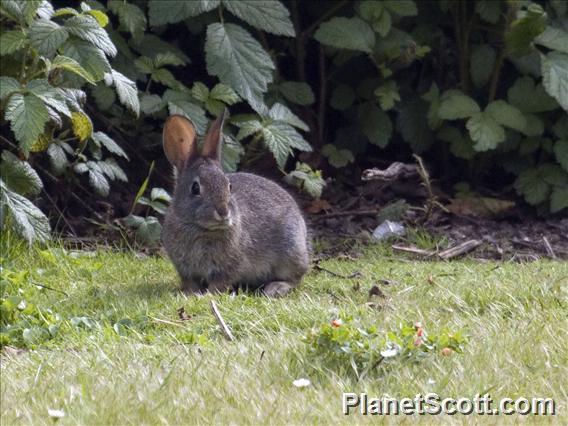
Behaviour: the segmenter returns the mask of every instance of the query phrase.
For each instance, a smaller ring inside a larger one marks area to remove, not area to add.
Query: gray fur
[[[297,203],[282,187],[267,179],[250,173],[239,173],[225,174],[216,159],[200,157],[190,160],[178,174],[172,202],[166,214],[162,237],[163,245],[181,277],[183,291],[198,292],[205,289],[222,292],[237,286],[245,286],[253,289],[266,287],[268,296],[282,296],[297,285],[310,266],[306,224]],[[202,192],[198,196],[191,194],[191,187],[197,179]],[[219,213],[223,214],[224,222],[219,222]]]

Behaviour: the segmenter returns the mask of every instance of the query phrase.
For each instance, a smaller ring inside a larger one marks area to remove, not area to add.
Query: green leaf
[[[108,158],[103,161],[99,161],[96,163],[101,171],[111,180],[118,180],[127,183],[128,179],[122,168],[117,164],[114,158]]]
[[[209,90],[206,85],[200,82],[195,82],[191,90],[192,94],[193,97],[198,100],[202,102],[206,102],[209,97]]]
[[[47,152],[52,168],[58,176],[65,171],[69,164],[64,149],[57,143],[51,143],[48,148]]]
[[[304,151],[311,151],[311,147],[294,128],[287,124],[280,122],[274,122],[264,126],[263,126],[261,130],[263,138],[265,144],[273,154],[279,166],[283,169],[287,159],[293,148],[294,148]]]
[[[72,112],[71,119],[73,132],[80,142],[84,142],[86,140],[91,136],[93,131],[93,127],[92,123],[90,119],[87,115],[82,112]]]
[[[147,21],[144,13],[137,5],[120,0],[110,0],[107,5],[109,9],[118,16],[120,24],[135,37],[138,37],[142,35],[146,29]]]
[[[526,119],[523,115],[522,112],[513,106],[502,100],[497,100],[488,105],[485,111],[494,118],[493,119],[499,124],[511,128],[520,132],[524,132],[527,124]]]
[[[310,105],[315,102],[315,98],[312,90],[308,83],[302,82],[291,81],[287,81],[282,83],[278,86],[279,91],[288,101],[300,105]]]
[[[391,14],[385,6],[384,2],[378,2],[370,0],[362,2],[360,6],[360,15],[372,25],[372,29],[384,37],[389,33],[392,27],[392,19]]]
[[[239,127],[239,131],[236,137],[239,141],[248,137],[262,130],[263,127],[261,122],[255,119],[256,120],[249,120],[237,123],[235,124]]]
[[[27,161],[20,160],[17,156],[6,150],[4,150],[1,155],[2,161],[1,178],[11,190],[13,190],[20,194],[25,195],[29,194],[34,195],[38,195],[43,187],[43,184],[38,174]]]
[[[546,90],[551,96],[555,98],[565,111],[568,111],[568,54],[553,51],[547,54],[544,58],[542,62],[543,85]]]
[[[65,22],[65,26],[70,34],[72,34],[100,49],[107,55],[114,57],[117,53],[117,49],[106,32],[92,16],[80,15],[70,18]]]
[[[0,35],[0,56],[11,54],[23,48],[26,44],[27,40],[25,32],[18,30],[12,31],[6,31]]]
[[[492,74],[496,58],[496,52],[494,48],[486,44],[475,46],[472,51],[470,65],[470,71],[473,82],[476,88],[484,87],[489,81]]]
[[[4,76],[0,76],[0,100],[4,101],[3,100],[7,98],[13,93],[22,90],[20,83],[15,79],[11,77]]]
[[[562,139],[568,139],[568,115],[563,115],[563,116],[559,118],[556,122],[553,127],[553,131],[557,138]]]
[[[11,123],[11,128],[15,135],[23,152],[27,155],[30,148],[43,132],[45,124],[48,120],[49,116],[47,108],[41,99],[32,94],[23,95],[19,93],[15,93],[10,98],[6,106],[5,119]]]
[[[91,89],[91,93],[94,98],[98,108],[104,111],[109,110],[116,100],[116,95],[114,90],[103,83],[99,83],[97,86]]]
[[[563,140],[558,140],[555,144],[553,149],[557,160],[561,165],[565,171],[568,171],[568,138]]]
[[[530,168],[519,175],[516,180],[514,186],[518,193],[523,196],[528,203],[532,205],[537,205],[544,202],[548,199],[550,192],[550,185],[544,181],[541,176],[538,169],[534,168]]]
[[[535,38],[534,42],[550,49],[559,51],[564,53],[568,53],[568,32],[560,28],[553,27],[548,25],[545,30],[539,36]]]
[[[561,187],[563,186],[555,186],[552,191],[550,199],[550,209],[551,213],[557,213],[563,210],[568,208],[568,186]]]
[[[240,101],[240,98],[236,92],[230,87],[221,83],[219,83],[213,87],[210,93],[210,98],[215,100],[219,100],[228,105],[232,105]]]
[[[266,110],[262,95],[273,78],[274,65],[270,57],[256,40],[244,29],[234,24],[213,23],[208,26],[205,46],[207,69],[209,74],[219,77],[222,83],[226,84],[235,90],[240,96],[248,101],[255,111],[262,112]]]
[[[103,79],[105,74],[111,71],[111,67],[105,53],[97,47],[90,44],[91,43],[76,39],[70,39],[63,45],[62,50],[64,55],[75,60],[92,76],[95,81],[99,81]]]
[[[140,108],[143,113],[148,115],[153,114],[161,110],[165,107],[165,102],[157,95],[143,95],[140,101]]]
[[[473,147],[473,142],[468,136],[467,138],[462,135],[461,131],[454,127],[449,125],[445,125],[438,131],[437,135],[438,139],[442,140],[450,144],[450,152],[455,156],[459,158],[470,160],[477,154]]]
[[[515,56],[521,56],[530,53],[534,39],[542,33],[546,27],[546,15],[541,7],[535,3],[531,3],[528,8],[527,11],[520,15],[521,17],[513,22],[509,27],[505,35],[505,42],[508,54]]]
[[[433,134],[428,124],[427,114],[428,112],[428,104],[424,101],[418,98],[413,99],[402,103],[398,108],[397,127],[405,142],[411,146],[413,152],[420,154],[430,148],[433,141]]]
[[[398,89],[397,83],[393,80],[389,80],[374,91],[375,96],[377,96],[382,109],[385,111],[389,110],[393,108],[396,102],[401,100]]]
[[[79,163],[75,165],[74,169],[76,173],[83,173],[88,172],[89,183],[94,190],[101,196],[105,197],[109,194],[110,186],[108,181],[100,167],[95,161],[89,161],[85,163]]]
[[[296,187],[310,195],[312,197],[317,198],[321,197],[322,192],[326,182],[321,178],[321,172],[312,170],[310,166],[304,163],[298,162],[296,165],[296,169],[289,173],[284,178],[285,182]]]
[[[360,108],[359,113],[359,124],[360,122],[362,132],[367,136],[369,142],[382,148],[385,148],[391,138],[392,132],[392,124],[387,114],[374,105],[368,104]]]
[[[372,28],[366,22],[359,18],[355,17],[351,18],[340,17],[336,17],[324,23],[322,23],[314,35],[315,40],[323,44],[338,48],[365,52],[370,54],[375,44],[375,34]]]
[[[477,0],[475,6],[475,10],[480,16],[483,20],[492,24],[496,24],[499,20],[501,12],[501,2],[498,0]]]
[[[161,233],[161,225],[158,220],[158,219],[152,216],[149,216],[143,219],[145,220],[137,227],[136,236],[137,240],[145,244],[154,244],[159,242]]]
[[[62,55],[57,55],[54,59],[51,64],[51,69],[58,69],[56,68],[64,69],[80,76],[88,82],[92,84],[96,84],[95,78],[79,64],[76,60]]]
[[[390,11],[395,14],[403,17],[416,16],[418,12],[417,6],[413,0],[386,0],[381,3]]]
[[[103,11],[94,9],[86,12],[87,14],[91,16],[96,20],[100,27],[104,28],[108,25],[109,19],[107,15]]]
[[[322,154],[327,157],[329,162],[332,166],[336,168],[340,168],[344,167],[350,163],[354,162],[354,157],[351,151],[347,149],[338,149],[332,144],[327,144],[322,147]]]
[[[135,83],[122,74],[115,70],[111,71],[112,80],[116,90],[120,102],[133,112],[134,112],[137,117],[139,114],[140,108],[138,95],[138,91]]]
[[[535,85],[534,80],[528,76],[524,76],[517,79],[515,83],[508,91],[508,99],[511,104],[515,106],[523,112],[532,113],[548,112],[558,108],[558,103],[547,93],[541,84]]]
[[[339,84],[333,91],[330,100],[330,104],[332,108],[342,111],[347,109],[352,106],[356,98],[355,92],[349,85],[343,84]]]
[[[155,56],[153,62],[155,68],[160,68],[167,65],[178,66],[184,65],[187,62],[172,52],[168,51],[167,52],[159,53]]]
[[[222,152],[222,167],[225,172],[235,172],[240,161],[241,156],[244,154],[244,150],[240,143],[231,136],[226,133],[223,134],[224,140]]]
[[[170,88],[178,90],[187,90],[183,84],[175,78],[173,74],[169,70],[165,68],[161,68],[151,73],[152,80],[162,84]]]
[[[275,103],[271,108],[269,112],[269,117],[275,120],[284,122],[305,131],[309,131],[308,125],[299,118],[287,107],[279,103]]]
[[[111,138],[103,132],[97,131],[92,134],[92,138],[94,142],[103,146],[110,152],[117,155],[122,157],[128,160],[128,156],[120,146]]]
[[[137,58],[134,62],[134,66],[135,66],[137,70],[144,74],[150,74],[155,71],[154,61],[149,57],[144,56]]]
[[[163,201],[167,203],[171,202],[172,198],[168,192],[165,189],[161,188],[152,188],[150,197],[152,201],[157,200]]]
[[[505,140],[505,131],[498,123],[488,111],[474,113],[471,118],[467,121],[466,125],[472,139],[475,143],[474,148],[477,152],[492,150]]]
[[[440,119],[447,120],[453,120],[467,118],[481,111],[477,103],[470,97],[457,90],[447,90],[442,96],[440,106],[438,110],[438,115]]]
[[[30,244],[35,241],[44,242],[50,239],[50,228],[48,219],[34,204],[24,197],[12,191],[7,187],[2,179],[0,179],[0,206],[5,207],[13,220],[9,222],[13,229],[20,235]]]
[[[289,12],[285,6],[278,0],[241,0],[237,1],[229,0],[223,0],[223,5],[232,13],[252,26],[274,34],[294,37],[295,33],[293,25],[291,21]]]
[[[195,125],[196,129],[199,134],[204,134],[207,128],[208,120],[203,109],[199,106],[189,101],[185,100],[176,100],[168,102],[168,107],[170,115],[177,114],[187,117]]]
[[[58,112],[63,114],[68,117],[72,116],[67,103],[67,97],[64,91],[60,88],[51,86],[47,79],[34,79],[27,84],[26,89],[38,97],[46,104]]]
[[[544,132],[544,122],[537,115],[525,113],[524,117],[526,121],[526,125],[523,133],[529,137],[536,137],[541,136]]]
[[[34,22],[30,28],[29,33],[30,44],[42,55],[48,57],[52,57],[56,53],[58,48],[68,39],[69,35],[67,29],[50,20],[43,19],[39,19]]]
[[[150,25],[155,26],[176,23],[214,9],[219,6],[221,0],[194,0],[190,1],[168,0],[150,0],[148,4],[149,8],[149,17]]]

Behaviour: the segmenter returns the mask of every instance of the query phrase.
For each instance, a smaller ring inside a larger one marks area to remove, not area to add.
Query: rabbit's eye
[[[199,195],[200,193],[200,187],[198,182],[196,181],[194,181],[191,187],[191,193],[194,195]]]

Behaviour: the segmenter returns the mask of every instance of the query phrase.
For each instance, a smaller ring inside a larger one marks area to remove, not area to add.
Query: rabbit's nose
[[[222,206],[215,208],[214,215],[215,219],[219,221],[225,221],[227,220],[229,215],[229,211],[227,207],[223,206]]]

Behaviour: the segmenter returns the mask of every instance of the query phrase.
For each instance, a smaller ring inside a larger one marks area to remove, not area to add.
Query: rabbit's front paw
[[[233,288],[232,284],[226,281],[210,281],[208,282],[208,286],[207,288],[209,292],[214,293],[225,293],[229,291],[229,290]]]
[[[262,292],[265,296],[274,298],[286,296],[295,286],[288,282],[282,281],[274,281],[267,284],[263,287]]]
[[[192,278],[182,278],[181,287],[182,292],[187,295],[198,294],[204,293],[203,292],[203,286],[200,280],[199,280]]]

